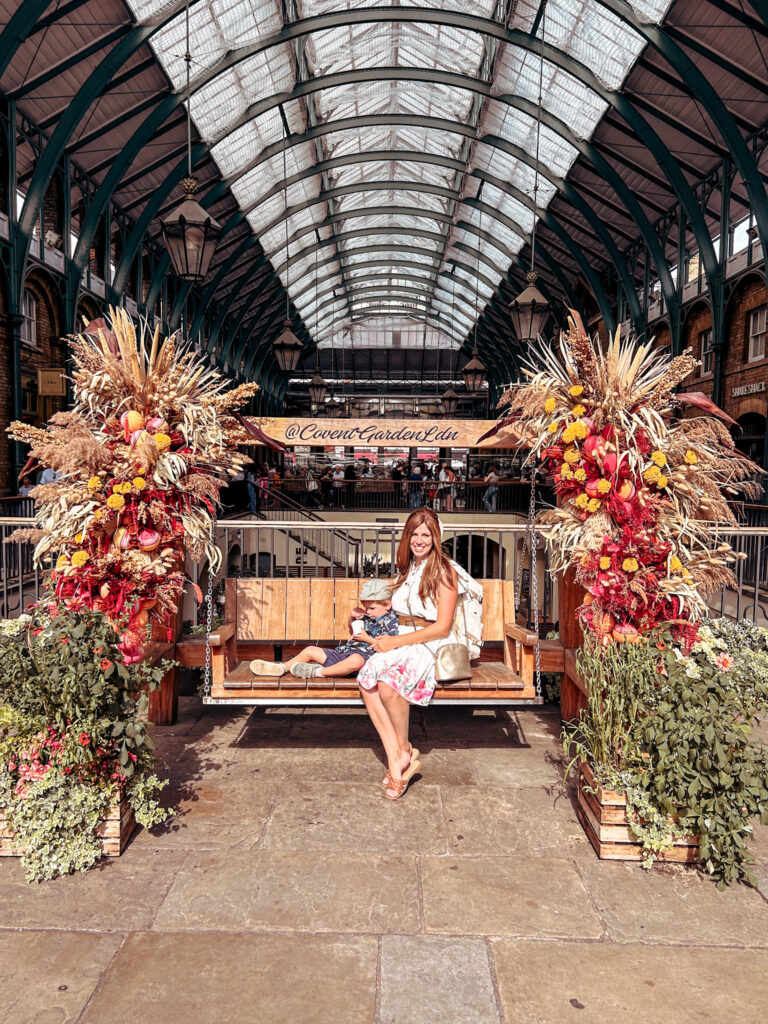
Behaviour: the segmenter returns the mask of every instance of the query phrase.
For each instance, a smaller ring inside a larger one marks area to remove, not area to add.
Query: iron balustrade
[[[390,577],[395,571],[397,549],[404,523],[395,521],[330,523],[293,517],[283,518],[233,518],[218,521],[217,542],[224,556],[219,576],[269,576],[279,578],[356,577],[363,576]],[[521,586],[520,610],[530,624],[533,617],[529,603],[530,569],[519,562],[526,525],[522,522],[497,526],[445,522],[443,542],[447,553],[477,578],[509,579]],[[713,529],[710,535],[713,548],[725,541],[744,557],[735,564],[736,585],[709,596],[712,613],[747,619],[768,627],[768,526]],[[31,542],[6,542],[13,530],[34,525],[31,518],[0,516],[0,617],[14,617],[40,596],[44,572],[33,564]],[[542,543],[538,541],[537,556],[542,632],[552,628],[557,619],[557,602]],[[188,567],[194,582],[207,577],[206,565]]]

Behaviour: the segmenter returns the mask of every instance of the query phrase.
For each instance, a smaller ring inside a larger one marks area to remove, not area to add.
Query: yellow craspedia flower
[[[585,406],[579,404],[574,406],[572,410],[572,415],[577,418],[583,416],[586,411]]]
[[[600,479],[597,484],[597,489],[600,494],[605,494],[609,493],[611,488],[611,484],[609,480],[605,479]]]
[[[656,484],[657,488],[662,489],[667,487],[668,483],[668,478],[663,475],[659,475],[658,480],[657,478]]]
[[[69,564],[69,560],[67,554],[62,554],[58,557],[55,568],[60,569],[65,567]]]
[[[582,385],[577,384],[573,386],[569,389],[569,394],[574,397],[578,397],[582,394],[584,389]]]
[[[646,483],[656,483],[661,475],[660,470],[658,466],[653,465],[643,472],[643,478]]]
[[[574,503],[577,508],[584,510],[587,508],[589,501],[588,495],[585,493],[581,493],[575,498]]]
[[[118,484],[113,487],[113,492],[125,495],[126,494],[130,493],[132,484],[126,481]]]
[[[622,569],[627,572],[631,572],[632,573],[637,571],[639,567],[638,563],[636,559],[631,557],[623,560],[622,565]]]
[[[579,467],[574,474],[575,479],[579,482],[584,482],[586,479],[586,472],[583,467]]]
[[[167,450],[171,444],[171,440],[170,436],[161,432],[159,432],[153,435],[153,439],[157,447],[161,452]]]
[[[601,507],[602,503],[598,498],[593,498],[588,501],[587,507],[587,511],[591,513],[597,512]]]
[[[147,484],[145,478],[138,476],[133,479],[132,484],[135,489],[140,491],[146,488]]]
[[[125,501],[121,494],[114,493],[109,496],[106,503],[108,507],[114,510],[119,511],[123,509],[125,504]]]
[[[570,448],[565,450],[564,457],[565,461],[569,463],[577,463],[580,459],[580,455],[578,449]]]
[[[576,438],[584,440],[587,436],[588,432],[588,426],[581,420],[577,420],[573,425],[574,430]]]
[[[666,457],[663,452],[658,451],[654,451],[651,457],[652,461],[659,467],[663,467],[666,463]]]
[[[87,562],[89,557],[87,552],[83,550],[78,550],[71,556],[71,564],[76,567],[82,567]]]
[[[95,476],[90,477],[87,484],[88,489],[93,491],[101,489],[101,481],[99,477],[94,475]]]
[[[601,570],[606,570],[610,568],[611,562],[610,557],[606,556],[602,556],[599,562],[599,566]]]
[[[570,467],[566,462],[561,467],[560,471],[562,479],[572,479],[574,475]]]
[[[555,433],[558,429],[559,428],[559,424],[557,422],[553,422],[549,424],[548,431],[551,434]]]
[[[676,556],[672,556],[669,561],[669,569],[671,573],[677,573],[681,571],[683,567],[681,560]]]
[[[551,397],[546,400],[544,407],[545,412],[549,414],[554,413],[556,406],[556,399],[553,397]]]
[[[568,425],[563,432],[563,440],[567,443],[572,443],[576,438],[575,424],[571,423],[573,424]]]
[[[82,543],[83,537],[83,531],[79,532],[75,535],[75,539],[76,543]]]
[[[699,461],[698,457],[695,452],[689,449],[685,454],[685,462],[690,465],[696,465]]]

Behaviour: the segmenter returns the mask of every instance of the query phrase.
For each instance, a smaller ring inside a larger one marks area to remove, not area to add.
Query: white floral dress
[[[422,644],[408,646],[373,654],[359,672],[357,682],[362,689],[371,690],[381,683],[388,685],[412,704],[424,706],[429,704],[436,686],[435,671],[435,655],[442,646],[456,642],[460,639],[452,629],[448,636]],[[419,595],[419,587],[425,563],[412,567],[405,581],[392,595],[392,609],[400,616],[412,616],[434,622],[437,618],[437,607],[431,599],[424,601]],[[459,578],[459,594],[463,592],[464,576],[470,585],[478,586],[462,569]],[[400,624],[399,635],[405,635],[414,631],[412,626]]]

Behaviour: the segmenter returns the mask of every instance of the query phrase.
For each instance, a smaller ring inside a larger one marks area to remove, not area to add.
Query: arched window
[[[23,294],[22,311],[23,321],[21,325],[21,339],[24,344],[33,347],[37,347],[37,305],[36,300],[30,291],[25,289]]]

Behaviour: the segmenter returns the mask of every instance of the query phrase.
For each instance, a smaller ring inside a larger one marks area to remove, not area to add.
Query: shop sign
[[[762,393],[766,391],[766,380],[757,382],[733,387],[732,392],[732,397],[740,397],[748,395]]]
[[[256,420],[265,433],[289,446],[302,445],[389,447],[398,446],[412,448],[427,447],[474,447],[478,438],[494,426],[496,420],[462,420],[448,421],[377,419],[351,421],[346,419],[311,419],[264,417]]]
[[[66,390],[65,371],[63,367],[54,367],[45,369],[38,369],[38,393],[42,396],[66,396]]]

